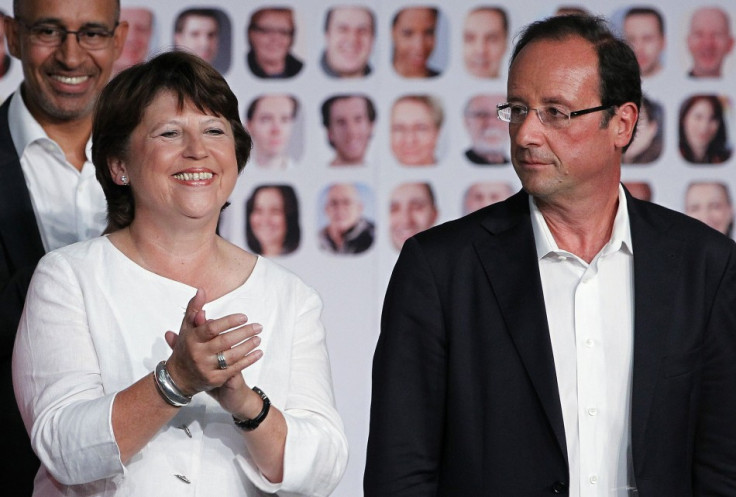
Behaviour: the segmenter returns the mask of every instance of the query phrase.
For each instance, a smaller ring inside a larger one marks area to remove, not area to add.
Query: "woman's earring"
[[[127,175],[123,174],[120,179],[121,179],[123,186],[127,186],[129,183],[129,181]]]

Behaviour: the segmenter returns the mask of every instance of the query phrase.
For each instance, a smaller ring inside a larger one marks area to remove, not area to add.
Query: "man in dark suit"
[[[546,495],[668,497],[736,495],[736,245],[723,235],[678,213],[632,198],[620,184],[620,157],[633,137],[641,94],[639,70],[634,53],[597,18],[568,16],[533,23],[523,32],[511,58],[507,102],[499,106],[499,117],[509,123],[512,161],[524,190],[507,200],[414,236],[405,243],[389,284],[374,363],[371,421],[364,486],[366,497],[417,496],[542,496]]]
[[[0,393],[3,407],[0,411],[0,450],[6,463],[0,466],[0,477],[5,495],[31,496],[34,477],[38,467],[16,405],[12,388],[11,371],[12,348],[29,281],[37,262],[45,252],[73,242],[99,235],[105,227],[105,200],[88,157],[93,107],[99,93],[110,77],[113,62],[121,52],[128,24],[119,23],[119,0],[71,0],[63,2],[48,0],[15,0],[13,6],[15,18],[5,17],[5,28],[10,53],[21,61],[25,80],[0,108],[0,169],[3,179],[0,188]]]

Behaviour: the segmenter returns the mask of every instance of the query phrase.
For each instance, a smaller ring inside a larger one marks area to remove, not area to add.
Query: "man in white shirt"
[[[6,495],[26,496],[31,494],[35,473],[38,467],[16,407],[11,384],[10,362],[14,338],[30,278],[37,262],[45,252],[81,240],[100,235],[106,226],[106,203],[90,159],[92,112],[97,96],[109,79],[114,61],[120,53],[127,33],[127,23],[119,22],[119,0],[15,0],[13,4],[14,17],[5,18],[5,29],[10,53],[21,61],[25,77],[19,88],[0,108],[0,168],[4,177],[0,190],[0,365],[0,385],[3,407],[0,417],[2,448],[5,460],[13,463],[1,465],[0,474]]]
[[[602,19],[584,16],[563,16],[532,23],[521,35],[511,57],[506,103],[498,105],[498,117],[509,123],[512,162],[524,189],[510,198],[406,240],[385,296],[381,334],[374,359],[370,431],[364,485],[365,497],[471,496],[676,497],[736,495],[736,244],[721,234],[676,212],[633,198],[620,184],[620,161],[634,134],[642,96],[638,62],[631,48],[613,34]]]

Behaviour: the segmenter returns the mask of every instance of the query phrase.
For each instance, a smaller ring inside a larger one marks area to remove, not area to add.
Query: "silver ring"
[[[228,366],[225,358],[223,352],[218,352],[216,355],[217,360],[218,364],[218,368],[222,370],[227,369]]]

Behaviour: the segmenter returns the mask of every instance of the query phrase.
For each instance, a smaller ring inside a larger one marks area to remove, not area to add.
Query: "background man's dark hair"
[[[258,104],[264,97],[269,96],[275,96],[273,95],[260,95],[252,100],[246,110],[246,120],[251,120],[255,113]],[[299,105],[298,101],[294,96],[290,95],[285,95],[292,101],[293,105],[293,109],[291,117],[295,118],[297,114],[299,109]]]
[[[220,24],[220,19],[218,13],[215,9],[201,8],[193,8],[182,11],[177,17],[175,23],[175,32],[179,33],[183,32],[186,21],[188,17],[205,17],[212,18],[215,22],[219,30]]]
[[[638,15],[650,15],[655,17],[657,21],[660,34],[664,37],[665,31],[664,20],[660,12],[654,8],[646,7],[633,7],[626,12],[624,17],[625,19],[631,16]]]
[[[329,127],[330,121],[330,113],[332,105],[339,100],[351,98],[361,98],[365,101],[367,109],[367,114],[370,122],[373,123],[376,118],[376,111],[371,99],[364,95],[358,94],[338,94],[340,95],[335,95],[329,98],[322,104],[321,109],[322,123],[325,128]]]
[[[411,9],[424,9],[428,10],[432,13],[435,20],[438,18],[439,13],[439,9],[432,7],[412,6],[408,6],[401,9],[396,13],[392,19],[392,28],[396,25],[399,15],[406,10]]]

